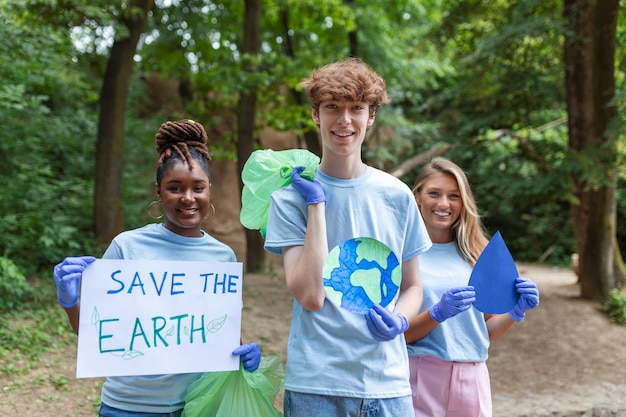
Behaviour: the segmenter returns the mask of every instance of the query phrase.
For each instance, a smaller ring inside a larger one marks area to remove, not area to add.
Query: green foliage
[[[63,118],[52,119],[45,117],[37,118],[33,111],[29,114],[30,123],[21,123],[15,116],[25,116],[23,111],[8,120],[0,115],[0,120],[9,130],[3,132],[0,144],[0,176],[12,179],[5,183],[4,197],[0,202],[0,249],[4,256],[11,257],[28,275],[67,255],[89,246],[91,235],[92,168],[93,142],[84,138],[95,136],[90,124],[76,118],[76,114]]]
[[[33,296],[33,290],[27,282],[25,277],[21,270],[8,258],[0,256],[0,311],[3,311],[17,308],[22,303]]]
[[[84,80],[86,75],[74,70],[71,61],[71,42],[67,29],[33,23],[23,9],[14,8],[15,15],[0,27],[7,59],[0,60],[0,78],[8,81],[0,90],[0,94],[9,100],[1,100],[0,126],[0,177],[4,179],[3,197],[0,201],[0,255],[10,258],[27,276],[49,266],[67,255],[89,249],[91,240],[92,211],[91,206],[95,129],[93,103],[86,101],[93,96]]]
[[[431,43],[438,52],[438,62],[449,63],[442,77],[429,77],[440,82],[418,84],[414,97],[424,97],[420,107],[414,106],[406,112],[418,122],[426,120],[438,127],[439,135],[431,135],[432,144],[443,141],[455,146],[445,155],[466,170],[489,233],[501,232],[516,259],[523,261],[535,261],[546,258],[549,263],[565,264],[574,250],[573,233],[569,205],[572,201],[570,175],[574,168],[569,162],[563,85],[561,11],[557,3],[534,0],[519,0],[511,3],[497,2],[450,2],[441,4],[440,19],[435,19],[421,43]]]
[[[545,127],[564,118],[561,3],[533,0],[484,2],[416,0],[391,0],[384,2],[329,0],[264,0],[259,56],[241,54],[244,1],[158,1],[136,56],[138,76],[157,72],[162,79],[175,79],[185,88],[182,112],[144,116],[139,109],[153,98],[142,89],[139,76],[134,78],[128,110],[122,189],[125,229],[134,228],[151,221],[144,213],[154,194],[154,132],[165,118],[191,117],[203,122],[209,131],[212,155],[217,159],[236,157],[238,100],[242,93],[258,91],[256,132],[268,126],[300,135],[314,129],[306,99],[296,85],[315,67],[347,55],[351,48],[386,79],[392,102],[381,110],[365,145],[364,158],[372,165],[388,171],[410,156],[450,143],[455,147],[445,155],[467,170],[490,233],[500,229],[518,260],[534,261],[549,252],[548,262],[565,263],[573,249],[569,204],[573,201],[569,177],[583,168],[584,174],[600,178],[590,165],[568,153],[565,124]],[[28,9],[19,1],[4,2],[0,15],[0,52],[0,176],[6,181],[0,206],[0,255],[11,258],[27,275],[50,266],[68,254],[91,253],[94,152],[99,88],[114,25],[124,4],[119,2],[60,2],[40,0],[29,3]],[[618,238],[625,249],[626,198],[621,175],[617,194]],[[624,102],[625,65],[617,65],[617,103]],[[618,22],[618,46],[626,36],[623,13]],[[616,61],[625,63],[624,49],[616,48]],[[256,67],[255,73],[243,72],[243,67]],[[411,185],[414,172],[402,179]],[[617,106],[623,122],[625,106]]]
[[[615,322],[621,324],[626,323],[626,292],[616,289],[612,289],[609,293],[608,298],[605,303],[605,307],[610,319]]]
[[[404,161],[404,159],[437,146],[439,135],[437,125],[428,121],[418,122],[412,122],[402,113],[402,109],[394,108],[390,106],[383,106],[376,116],[376,122],[368,134],[363,153],[363,158],[371,165],[383,170],[391,170]],[[411,180],[406,181],[411,185]]]
[[[154,136],[161,123],[165,122],[165,118],[160,115],[154,119],[142,120],[128,118],[126,126],[126,139],[124,157],[124,167],[122,183],[122,198],[125,230],[137,228],[154,221],[147,214],[148,204],[156,199],[155,183],[156,179],[156,166],[155,162],[158,156],[154,144]]]
[[[626,125],[626,105],[618,105],[618,115],[620,127],[622,129],[617,141],[617,171],[616,204],[616,228],[617,240],[622,253],[622,257],[626,259],[626,132],[624,132]],[[622,83],[623,88],[616,90],[616,103],[626,103],[626,83],[624,79],[626,73],[621,73]],[[626,29],[625,27],[622,36],[626,39]]]
[[[562,265],[567,264],[571,253],[575,252],[569,204],[572,199],[566,161],[567,138],[563,127],[544,131],[488,131],[468,143],[459,142],[446,156],[456,162],[466,171],[485,224],[490,235],[500,231],[516,260],[535,262],[541,259],[553,264]]]
[[[0,325],[0,374],[10,375],[26,373],[36,367],[41,356],[47,351],[63,347],[76,342],[76,337],[68,322],[64,311],[56,302],[56,298],[54,284],[49,285],[50,279],[34,283],[32,302],[22,308],[12,309],[3,312],[3,319]]]

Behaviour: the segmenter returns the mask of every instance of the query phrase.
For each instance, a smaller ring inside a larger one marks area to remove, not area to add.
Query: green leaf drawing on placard
[[[133,351],[117,352],[109,352],[109,355],[121,358],[124,360],[130,360],[140,356],[144,356],[144,352],[137,350],[131,350]]]
[[[97,333],[98,331],[98,326],[100,319],[99,312],[96,305],[95,305],[90,318],[91,325],[92,324],[93,325],[96,331]]]
[[[134,350],[126,352],[121,356],[125,360],[130,360],[140,356],[144,356],[144,353],[140,351]]]
[[[215,333],[219,331],[223,326],[226,320],[228,314],[224,314],[223,316],[216,319],[210,321],[207,326],[206,329],[207,333]]]
[[[130,360],[140,356],[144,356],[144,352],[136,350],[131,350],[133,351],[128,351],[123,353],[115,352],[109,352],[110,355],[120,357],[125,360]],[[90,317],[90,322],[94,327],[97,333],[99,331],[98,326],[100,322],[100,315],[96,305],[94,308]],[[167,336],[173,335],[175,330],[175,326],[172,326],[168,331]]]

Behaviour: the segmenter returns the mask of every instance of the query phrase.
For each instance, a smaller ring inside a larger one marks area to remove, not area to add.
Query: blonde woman
[[[423,291],[423,303],[418,315],[409,320],[410,327],[405,333],[408,351],[413,404],[416,417],[444,416],[449,417],[487,417],[493,415],[489,375],[486,364],[490,342],[505,334],[515,323],[523,320],[525,312],[539,305],[539,295],[536,284],[525,278],[517,278],[516,288],[520,296],[518,303],[509,313],[489,315],[482,313],[471,305],[475,300],[475,289],[468,285],[473,266],[488,242],[466,174],[456,164],[444,158],[435,158],[420,171],[413,192],[433,245],[428,251],[420,256],[419,268]]]

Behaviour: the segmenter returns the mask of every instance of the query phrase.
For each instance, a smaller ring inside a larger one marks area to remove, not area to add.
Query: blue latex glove
[[[232,352],[233,355],[240,355],[240,361],[243,365],[244,369],[250,372],[254,372],[259,366],[261,358],[261,352],[260,348],[258,344],[253,342],[247,344],[241,345]]]
[[[303,178],[300,174],[305,170],[305,166],[295,166],[291,175],[293,187],[306,199],[307,205],[320,203],[322,202],[326,202],[326,197],[320,182],[316,179],[310,180]]]
[[[77,304],[79,297],[79,290],[82,274],[86,267],[96,259],[94,256],[84,256],[80,257],[68,257],[54,267],[54,276],[57,288],[57,296],[59,304],[65,308],[71,308]]]
[[[462,287],[453,288],[444,293],[440,301],[432,306],[429,311],[432,318],[436,321],[440,323],[464,311],[468,310],[476,299],[474,288],[473,286],[466,286]]]
[[[391,312],[376,303],[365,315],[367,326],[374,339],[378,341],[388,341],[392,340],[399,335],[404,333],[409,328],[407,318],[399,314]]]
[[[539,305],[539,292],[537,286],[534,282],[527,278],[518,277],[516,281],[516,290],[520,296],[516,306],[508,313],[517,323],[523,320],[525,316],[525,312],[535,308]]]

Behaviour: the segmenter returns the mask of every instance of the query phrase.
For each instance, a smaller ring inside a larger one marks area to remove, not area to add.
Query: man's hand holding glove
[[[508,314],[517,322],[519,322],[523,320],[525,316],[525,312],[535,308],[539,305],[539,292],[537,286],[534,282],[527,278],[518,277],[516,281],[516,290],[520,297],[516,305]]]
[[[260,348],[258,344],[253,342],[247,344],[241,345],[232,352],[233,355],[239,355],[241,364],[243,365],[244,369],[250,372],[254,372],[259,366],[261,358],[261,352]]]
[[[65,308],[71,308],[77,304],[79,297],[79,291],[82,274],[88,265],[97,259],[92,256],[83,256],[81,257],[68,257],[54,267],[54,276],[57,288],[57,296],[59,304]]]
[[[292,181],[292,185],[306,200],[307,205],[320,203],[322,202],[326,202],[326,197],[320,182],[317,179],[309,180],[301,176],[301,172],[305,170],[305,166],[295,166],[291,175]]]
[[[476,296],[473,285],[461,287],[453,288],[444,293],[440,301],[432,306],[429,311],[432,318],[436,321],[440,323],[462,312],[467,310],[471,307],[472,303],[476,301]]]
[[[399,335],[404,333],[409,328],[407,318],[400,314],[391,312],[376,303],[365,315],[367,326],[374,339],[381,342],[392,340]]]

